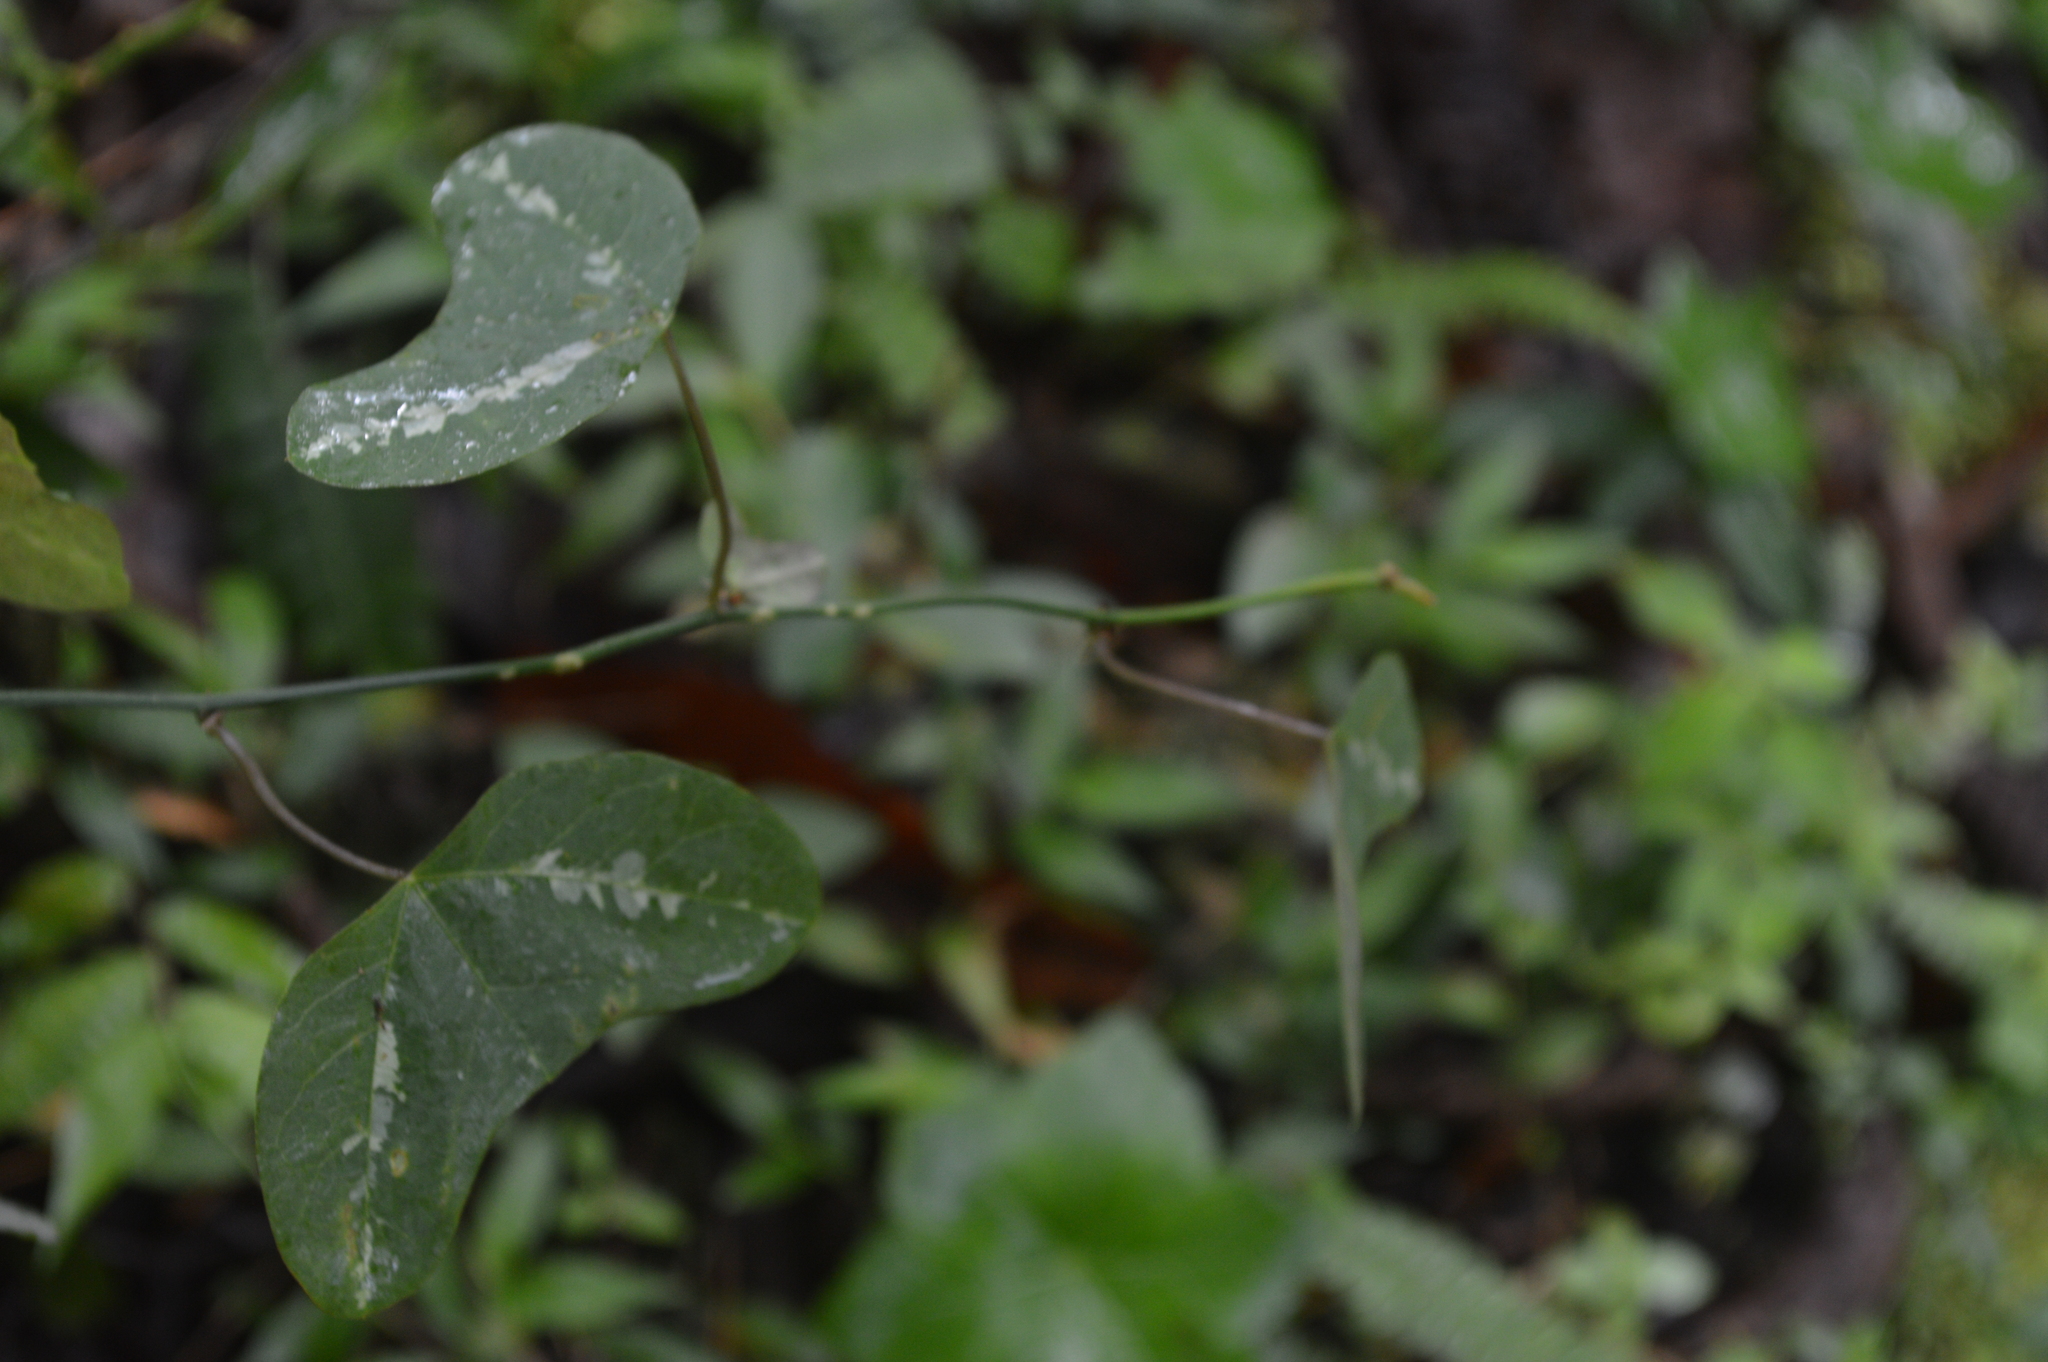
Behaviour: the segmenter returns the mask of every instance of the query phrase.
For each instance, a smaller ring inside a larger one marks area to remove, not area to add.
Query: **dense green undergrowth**
[[[1928,627],[1911,507],[1946,504],[2034,439],[2048,296],[2021,254],[2041,193],[2027,110],[2048,28],[2039,4],[1636,3],[1612,20],[1678,60],[1712,39],[1754,54],[1760,169],[1784,227],[1761,269],[1722,278],[1676,241],[1629,277],[1596,281],[1554,253],[1406,248],[1348,196],[1344,51],[1306,9],[1239,3],[432,1],[325,32],[258,88],[197,189],[139,218],[79,152],[96,84],[0,2],[0,185],[67,243],[0,280],[0,404],[35,473],[0,472],[0,525],[45,525],[115,506],[137,600],[56,598],[38,539],[0,541],[9,685],[228,690],[553,650],[701,603],[718,536],[682,410],[658,355],[623,393],[570,393],[597,416],[504,433],[460,490],[353,490],[425,477],[302,476],[343,447],[287,419],[302,390],[382,361],[426,326],[453,280],[433,193],[449,163],[506,127],[563,121],[625,132],[686,181],[704,215],[676,330],[741,523],[731,579],[761,605],[959,589],[1086,607],[1245,591],[1396,563],[1435,597],[1353,591],[1115,639],[1134,662],[1292,715],[1337,721],[1371,658],[1398,651],[1414,676],[1426,799],[1347,887],[1326,853],[1334,793],[1312,743],[1141,694],[1090,665],[1081,630],[1053,618],[963,609],[720,629],[647,663],[740,671],[809,714],[857,776],[748,780],[808,849],[825,893],[798,969],[766,997],[830,996],[831,1043],[753,1050],[704,1014],[611,1029],[596,1061],[642,1085],[687,1085],[692,1125],[563,1088],[502,1133],[449,1253],[412,1302],[362,1324],[329,1318],[254,1265],[208,1285],[242,1357],[896,1358],[1632,1356],[1654,1338],[1725,1358],[2027,1358],[2040,1346],[2038,1246],[2017,1207],[2036,1194],[2048,1097],[2048,917],[1953,816],[1972,773],[2048,754],[2048,671],[1964,595]],[[227,1205],[251,1185],[258,1068],[278,1002],[328,929],[398,920],[363,881],[267,834],[222,749],[181,713],[0,710],[0,813],[10,818],[0,928],[0,1198],[37,1208],[57,1242],[4,1248],[53,1337],[110,1272],[93,1230],[153,1189]],[[413,865],[494,776],[540,781],[544,762],[651,744],[597,696],[536,718],[479,690],[409,690],[252,710],[232,720],[287,802],[361,851]],[[1917,1208],[1901,1272],[1848,1318],[1778,1316],[1746,1344],[1686,1332],[1767,1280],[1868,1131],[1902,1128]],[[812,1282],[719,1268],[735,1234],[781,1213],[832,1254]],[[186,4],[134,72],[194,44],[250,63],[260,21]],[[135,510],[175,505],[200,548],[138,554]],[[1358,1021],[1370,1046],[1362,1125],[1347,1122],[1342,1037]],[[1993,508],[2003,543],[2038,554],[2031,480]],[[1355,1015],[1343,1008],[1333,893],[1365,950]],[[1647,1096],[1611,1098],[1633,1063],[1661,1066]],[[1031,933],[1066,932],[1049,983]]]

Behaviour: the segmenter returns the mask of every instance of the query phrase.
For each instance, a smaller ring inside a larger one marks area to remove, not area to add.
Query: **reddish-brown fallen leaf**
[[[936,872],[939,868],[927,837],[921,805],[910,794],[873,783],[847,762],[822,749],[813,738],[806,714],[741,681],[696,668],[609,664],[561,675],[525,678],[496,688],[496,717],[501,724],[538,720],[573,722],[602,730],[626,743],[716,771],[744,785],[767,783],[801,786],[859,804],[883,822],[892,838],[883,865],[898,871]]]
[[[196,796],[161,788],[138,789],[132,796],[132,806],[140,821],[160,835],[175,840],[195,842],[214,847],[226,847],[240,840],[244,832],[234,815],[219,805]]]

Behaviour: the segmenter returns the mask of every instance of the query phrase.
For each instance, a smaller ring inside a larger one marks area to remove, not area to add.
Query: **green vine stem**
[[[0,689],[0,707],[27,709],[100,708],[155,709],[203,713],[333,698],[408,687],[508,681],[527,676],[573,672],[591,663],[658,642],[729,624],[760,624],[780,619],[818,618],[860,621],[919,610],[968,607],[1012,610],[1071,620],[1097,630],[1203,621],[1247,608],[1362,589],[1391,590],[1428,604],[1434,599],[1427,589],[1391,565],[1323,575],[1265,591],[1159,607],[1090,609],[1025,598],[969,592],[901,597],[878,601],[790,607],[721,606],[683,614],[595,639],[570,649],[534,656],[227,692],[187,692],[128,689]]]

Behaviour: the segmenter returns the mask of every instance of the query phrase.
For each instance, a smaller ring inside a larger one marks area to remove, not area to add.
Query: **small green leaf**
[[[1360,1015],[1364,940],[1359,919],[1358,882],[1372,839],[1413,811],[1421,796],[1421,738],[1405,668],[1397,655],[1384,654],[1370,666],[1326,744],[1336,799],[1331,853],[1337,915],[1342,1021],[1348,1095],[1354,1118],[1362,1112],[1364,1055]]]
[[[220,573],[206,584],[206,611],[212,637],[207,651],[228,689],[256,688],[274,685],[281,677],[287,657],[289,627],[282,602],[261,576],[247,571],[233,570]]]
[[[922,275],[903,269],[870,268],[841,281],[833,289],[832,310],[839,334],[847,344],[847,358],[871,376],[894,408],[905,414],[920,414],[936,409],[973,381],[986,381],[978,370],[978,359],[941,294]]]
[[[671,1245],[681,1242],[689,1230],[689,1216],[682,1206],[668,1195],[629,1179],[620,1179],[596,1188],[580,1189],[564,1196],[558,1216],[558,1232],[566,1238],[592,1239],[609,1233],[650,1245]]]
[[[271,1021],[270,1010],[223,991],[190,987],[180,992],[168,1022],[186,1102],[207,1129],[225,1138],[238,1136],[255,1106],[260,1066]]]
[[[1631,564],[1619,579],[1624,601],[1636,626],[1651,636],[1713,660],[1727,662],[1741,656],[1749,639],[1738,607],[1722,580],[1695,563],[1679,560],[1644,559]]]
[[[390,233],[370,243],[326,273],[292,304],[289,317],[301,337],[339,330],[430,304],[445,295],[450,281],[447,254],[423,233],[408,227]]]
[[[620,1326],[641,1313],[675,1303],[676,1286],[664,1275],[589,1254],[561,1253],[550,1256],[507,1281],[502,1289],[502,1306],[515,1322],[529,1330],[586,1333]]]
[[[318,1303],[341,1314],[362,1315],[417,1289],[445,1248],[486,1145],[502,1120],[617,1021],[708,1001],[754,986],[787,962],[819,909],[818,879],[800,843],[769,809],[725,780],[646,753],[602,755],[526,768],[502,779],[421,866],[306,962],[284,999],[265,1056],[257,1113],[257,1147],[268,1209],[285,1260]]]
[[[910,1030],[884,1025],[875,1028],[866,1058],[815,1076],[809,1084],[812,1098],[821,1109],[834,1111],[879,1112],[909,1115],[954,1104],[979,1085],[985,1077],[984,1069],[952,1046]]]
[[[768,608],[799,608],[815,604],[822,598],[829,565],[823,553],[813,545],[797,541],[769,541],[738,533],[728,560],[727,577],[729,588],[757,606]]]
[[[364,1355],[363,1345],[367,1342],[368,1326],[358,1321],[340,1319],[324,1313],[300,1293],[289,1293],[258,1320],[241,1355],[242,1362],[346,1362]],[[425,1353],[380,1352],[377,1362],[420,1362]]]
[[[47,960],[81,937],[97,932],[117,915],[132,893],[132,880],[124,867],[89,852],[71,852],[38,863],[14,885],[0,914],[0,963]]]
[[[1089,759],[1069,769],[1056,792],[1060,803],[1081,820],[1106,827],[1142,831],[1170,830],[1212,823],[1241,814],[1247,805],[1236,784],[1213,764],[1183,759],[1111,756]]]
[[[824,553],[812,544],[798,541],[771,540],[754,537],[735,517],[734,540],[726,564],[726,586],[754,605],[771,609],[809,606],[818,602],[823,596],[831,567]],[[723,526],[716,502],[706,502],[700,511],[697,535],[698,558],[705,563],[715,562],[723,539]]]
[[[1055,309],[1069,294],[1072,284],[1077,232],[1070,216],[1057,204],[1001,192],[982,201],[969,242],[969,253],[979,273],[1009,300],[1033,311]]]
[[[507,726],[500,730],[495,752],[499,770],[507,774],[523,768],[548,762],[567,760],[618,750],[621,744],[609,734],[577,724],[548,721],[535,721]]]
[[[53,1092],[72,1081],[88,1062],[116,1036],[147,1013],[160,976],[155,962],[142,951],[106,952],[88,964],[45,981],[21,995],[0,1021],[0,1131],[25,1123]]]
[[[1537,592],[1562,589],[1584,580],[1607,568],[1621,553],[1619,538],[1603,531],[1587,531],[1559,526],[1530,526],[1505,530],[1469,551],[1461,564],[1467,577],[1476,585],[1512,592]]]
[[[1798,487],[1816,458],[1797,383],[1779,331],[1786,310],[1762,290],[1734,295],[1715,286],[1695,259],[1676,252],[1657,262],[1648,285],[1651,308],[1649,351],[1677,427],[1704,472],[1716,482],[1771,481]]]
[[[123,865],[146,881],[159,881],[169,870],[168,854],[155,833],[143,823],[127,791],[95,765],[81,763],[61,772],[51,784],[55,805],[71,828],[89,848]]]
[[[1851,173],[1949,208],[1976,228],[1993,228],[2007,220],[2039,191],[2039,179],[2025,148],[1997,104],[1972,93],[1959,83],[1951,61],[1924,41],[1914,24],[1895,21],[1849,25],[1830,18],[1801,26],[1779,77],[1778,105],[1791,134]]]
[[[869,866],[887,845],[888,831],[878,818],[859,806],[811,790],[793,787],[762,787],[755,791],[797,835],[818,869],[822,883],[834,884],[853,877]]]
[[[304,959],[303,951],[262,921],[245,911],[194,895],[182,894],[166,898],[152,910],[147,920],[147,933],[182,964],[231,985],[254,1000],[272,1007],[281,998]]]
[[[96,1050],[78,1077],[72,1097],[56,1129],[48,1212],[61,1235],[68,1237],[103,1200],[146,1158],[155,1144],[173,1077],[170,1053],[153,1018],[139,1018],[109,1042]]]
[[[1084,309],[1101,315],[1166,317],[1235,312],[1295,294],[1321,276],[1342,225],[1312,144],[1301,131],[1259,104],[1236,94],[1212,68],[1196,67],[1162,100],[1126,86],[1111,100],[1107,115],[1127,159],[1133,197],[1147,209],[1153,222],[1142,228],[1129,223],[1112,229],[1106,248],[1079,278],[1079,296]]]
[[[1526,1297],[1496,1264],[1438,1227],[1388,1206],[1347,1196],[1329,1196],[1309,1218],[1308,1253],[1315,1274],[1331,1285],[1363,1329],[1417,1354],[1452,1362],[1622,1362],[1634,1354],[1585,1336],[1560,1317]]]
[[[707,254],[712,255],[713,298],[737,358],[754,374],[774,386],[786,380],[809,347],[824,309],[825,273],[821,250],[808,216],[777,199],[727,200],[715,215],[707,236]]]
[[[1623,709],[1618,699],[1610,690],[1593,682],[1554,677],[1532,679],[1515,688],[1502,707],[1500,720],[1501,734],[1513,750],[1539,761],[1569,760],[1596,749],[1608,737]]]
[[[795,1089],[767,1063],[738,1049],[706,1042],[691,1047],[685,1065],[711,1104],[730,1124],[759,1140],[765,1139],[794,1122],[797,1097]]]
[[[1203,1091],[1152,1026],[1134,1013],[1114,1010],[1098,1018],[1055,1063],[1041,1070],[1021,1089],[1016,1109],[1010,1114],[1016,1151],[1055,1165],[1062,1160],[1077,1166],[1081,1149],[1112,1150],[1197,1182],[1216,1174],[1222,1165],[1221,1138]]]
[[[291,409],[287,435],[289,458],[298,469],[326,483],[357,488],[446,483],[510,462],[557,439],[613,403],[671,319],[699,228],[690,195],[669,167],[628,137],[573,125],[545,124],[507,131],[459,157],[434,191],[433,204],[454,264],[452,289],[433,325],[390,360],[305,391]]]
[[[1015,831],[1014,850],[1035,879],[1053,892],[1080,902],[1110,908],[1133,915],[1145,915],[1157,910],[1163,895],[1160,886],[1140,862],[1113,839],[1045,816],[1028,821]]]
[[[1434,556],[1461,561],[1510,529],[1537,496],[1552,463],[1549,432],[1533,423],[1516,423],[1471,458],[1445,489],[1432,536]]]
[[[833,211],[891,202],[939,205],[977,198],[995,182],[1002,169],[989,111],[976,75],[948,44],[905,43],[856,67],[826,90],[822,97],[778,139],[771,155],[771,178],[782,199],[802,209]]]
[[[873,988],[895,988],[910,980],[915,968],[906,949],[870,915],[855,908],[826,906],[805,942],[804,957],[807,964],[839,979]]]
[[[317,153],[348,137],[353,122],[359,124],[364,101],[388,70],[383,45],[375,34],[345,33],[313,54],[242,125],[247,131],[222,160],[223,171],[210,215],[217,223],[230,224],[284,186]],[[410,176],[391,165],[393,171],[409,180]]]
[[[1018,1084],[977,1087],[954,1104],[913,1118],[897,1130],[885,1175],[886,1221],[829,1292],[824,1317],[843,1355],[857,1362],[1019,1362],[1068,1356],[1129,1362],[1253,1357],[1285,1307],[1272,1289],[1289,1241],[1289,1217],[1266,1193],[1222,1165],[1216,1127],[1200,1088],[1147,1023],[1114,1012],[1088,1028],[1060,1057]]]
[[[501,1143],[498,1158],[478,1197],[465,1242],[467,1264],[476,1281],[494,1291],[522,1265],[529,1262],[550,1228],[561,1188],[561,1141],[555,1128],[545,1123],[519,1123]]]
[[[121,544],[111,521],[102,513],[47,491],[34,465],[26,457],[13,426],[0,417],[0,599],[47,611],[109,610],[127,604],[131,590],[123,568]]]
[[[672,439],[657,435],[642,438],[627,446],[596,476],[583,483],[568,499],[569,524],[551,554],[554,567],[565,573],[580,570],[638,540],[663,519],[684,475],[685,464]]]
[[[726,1355],[714,1352],[665,1330],[651,1327],[637,1327],[610,1334],[605,1340],[602,1355],[606,1362],[726,1362]],[[780,1353],[784,1356],[801,1355],[792,1350]],[[750,1318],[748,1328],[758,1328]]]
[[[1557,332],[1632,357],[1642,345],[1641,324],[1630,304],[1545,256],[1515,251],[1477,250],[1438,259],[1390,255],[1339,283],[1332,291],[1341,311],[1359,324],[1384,336],[1416,324],[1436,336],[1489,323]]]
[[[194,365],[194,440],[207,451],[208,493],[221,507],[222,554],[262,574],[277,589],[289,611],[295,659],[310,670],[372,671],[418,667],[437,660],[440,617],[421,568],[415,501],[404,492],[345,492],[303,476],[283,459],[288,412],[310,377],[270,297],[251,280],[224,279],[201,316]]]

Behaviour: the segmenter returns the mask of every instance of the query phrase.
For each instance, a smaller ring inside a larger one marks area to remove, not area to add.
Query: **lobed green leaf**
[[[358,488],[447,483],[505,464],[559,438],[615,402],[671,319],[700,227],[689,193],[669,167],[628,137],[572,125],[544,124],[516,129],[487,140],[458,159],[434,190],[433,205],[453,262],[451,292],[431,327],[389,360],[305,391],[291,409],[286,440],[291,464],[320,481]]]
[[[364,1315],[417,1289],[447,1245],[487,1144],[500,1122],[617,1021],[709,1001],[759,984],[791,958],[819,907],[818,877],[797,839],[766,806],[723,779],[647,753],[613,753],[525,768],[501,780],[418,868],[305,963],[282,1002],[264,1058],[257,1107],[257,1155],[270,1218],[285,1260],[317,1303],[338,1314]]]

